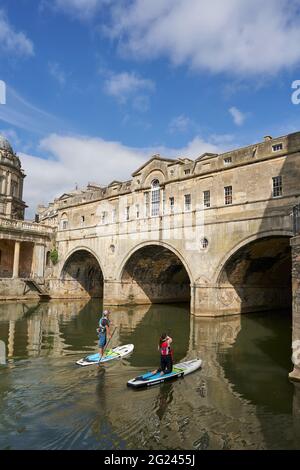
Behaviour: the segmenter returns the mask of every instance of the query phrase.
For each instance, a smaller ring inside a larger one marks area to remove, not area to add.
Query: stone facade
[[[292,342],[294,370],[291,373],[289,378],[300,381],[300,236],[296,236],[298,237],[293,238],[291,245],[292,245],[292,280],[293,302],[293,344]]]

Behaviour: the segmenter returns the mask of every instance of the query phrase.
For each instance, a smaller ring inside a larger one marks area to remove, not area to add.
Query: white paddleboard
[[[128,381],[127,384],[129,387],[138,388],[147,387],[151,386],[165,382],[169,380],[173,380],[184,376],[189,374],[195,371],[201,367],[202,363],[202,359],[192,359],[194,360],[187,361],[174,365],[171,373],[162,375],[159,373],[153,374],[150,372],[146,373]]]
[[[75,363],[81,366],[87,366],[97,364],[101,364],[112,360],[119,359],[128,355],[132,352],[134,348],[134,344],[128,344],[122,346],[116,347],[112,349],[105,351],[103,357],[102,356],[100,363],[99,361],[100,357],[99,353],[94,354],[84,357]]]

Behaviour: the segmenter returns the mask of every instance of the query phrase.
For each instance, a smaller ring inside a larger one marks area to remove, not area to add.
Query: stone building
[[[34,297],[40,295],[43,288],[34,285],[36,280],[40,278],[39,284],[44,284],[44,278],[47,253],[50,248],[53,229],[39,224],[24,220],[24,213],[26,206],[23,200],[23,182],[25,175],[22,169],[20,160],[7,140],[0,136],[0,299],[8,299]]]

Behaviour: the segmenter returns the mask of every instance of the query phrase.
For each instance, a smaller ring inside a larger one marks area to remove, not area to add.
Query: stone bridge
[[[189,301],[193,315],[214,316],[291,307],[291,255],[290,240],[294,233],[293,208],[300,200],[300,133],[274,139],[266,137],[264,142],[220,155],[204,154],[194,161],[186,158],[171,160],[156,155],[134,173],[130,181],[123,183],[115,181],[105,188],[90,186],[86,190],[65,194],[54,204],[58,230],[56,238],[59,260],[53,271],[50,281],[52,296],[70,298],[88,296],[104,297],[105,305],[139,304]],[[47,215],[43,220],[47,224]]]
[[[134,173],[131,180],[124,182],[114,181],[105,188],[91,183],[86,189],[64,194],[40,212],[40,222],[56,227],[56,246],[58,253],[58,261],[48,278],[51,295],[56,298],[103,297],[105,305],[130,305],[175,302],[190,302],[191,313],[196,316],[219,316],[274,309],[291,310],[293,297],[294,327],[294,342],[298,337],[300,310],[300,240],[294,237],[298,223],[295,219],[295,208],[300,202],[300,132],[275,139],[267,136],[263,142],[222,154],[205,154],[193,161],[187,158],[167,159],[156,155]],[[300,376],[300,369],[297,365],[294,379]]]

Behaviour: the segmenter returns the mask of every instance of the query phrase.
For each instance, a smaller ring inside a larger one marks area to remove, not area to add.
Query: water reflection
[[[158,305],[113,309],[112,316],[114,325],[118,327],[113,339],[113,345],[135,343],[135,352],[121,362],[113,362],[103,367],[78,368],[74,363],[77,359],[97,348],[96,326],[102,306],[98,301],[77,301],[34,304],[0,304],[0,337],[7,345],[9,359],[7,367],[0,367],[0,448],[66,449],[71,448],[107,449],[126,448],[169,449],[225,449],[300,448],[300,388],[288,383],[287,376],[290,369],[290,317],[284,313],[268,315],[260,314],[219,318],[192,318],[186,305]],[[158,363],[157,338],[164,329],[174,337],[175,361],[199,357],[204,361],[203,370],[180,380],[147,390],[134,391],[126,387],[126,381],[148,368],[156,367]]]

